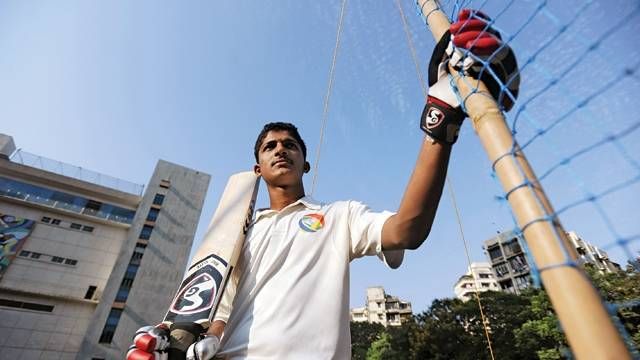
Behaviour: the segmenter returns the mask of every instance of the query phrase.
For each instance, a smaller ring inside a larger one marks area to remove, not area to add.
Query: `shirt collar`
[[[310,196],[304,196],[293,203],[289,205],[280,211],[272,210],[268,208],[263,208],[256,211],[255,221],[259,220],[262,217],[277,213],[279,213],[300,205],[300,204],[311,210],[321,210],[322,204],[314,199]]]

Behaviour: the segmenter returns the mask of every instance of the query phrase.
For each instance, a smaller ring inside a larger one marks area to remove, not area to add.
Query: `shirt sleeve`
[[[350,237],[350,261],[368,255],[376,255],[391,268],[396,268],[400,266],[403,260],[404,250],[393,250],[383,251],[381,242],[382,228],[387,219],[395,213],[387,211],[379,212],[374,212],[367,206],[359,202],[353,201],[349,201],[348,206],[348,218]]]

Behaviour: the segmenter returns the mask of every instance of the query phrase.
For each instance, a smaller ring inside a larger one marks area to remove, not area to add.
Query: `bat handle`
[[[198,340],[199,336],[206,330],[199,324],[190,322],[184,322],[180,323],[175,323],[170,326],[170,344],[168,350],[168,358],[171,360],[184,360],[186,357],[186,352],[189,346]]]

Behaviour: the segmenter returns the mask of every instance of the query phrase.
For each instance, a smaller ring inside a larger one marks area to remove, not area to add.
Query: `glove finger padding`
[[[158,350],[165,350],[169,344],[169,329],[163,324],[156,326],[146,326],[138,329],[134,337],[134,343],[137,348],[144,351],[151,352]]]
[[[157,326],[146,326],[137,330],[133,340],[133,344],[128,350],[126,358],[128,360],[164,360],[168,358],[168,356],[165,350],[169,345],[169,330],[165,325],[161,324]]]
[[[159,352],[155,351],[151,353],[137,349],[135,345],[130,347],[126,355],[126,360],[168,360],[168,353],[164,352]]]
[[[482,80],[493,97],[504,111],[509,111],[514,105],[513,101],[517,98],[519,91],[520,77],[516,58],[511,48],[501,40],[501,35],[496,30],[489,26],[490,18],[481,12],[469,9],[464,9],[459,14],[458,20],[451,25],[450,30],[445,33],[439,41],[434,50],[429,67],[429,85],[433,85],[438,79],[438,65],[443,62],[449,62],[452,67],[468,76]]]

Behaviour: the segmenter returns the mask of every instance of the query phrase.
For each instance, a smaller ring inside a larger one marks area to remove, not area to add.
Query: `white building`
[[[579,257],[583,263],[588,263],[593,265],[601,272],[605,272],[612,273],[621,270],[620,265],[610,260],[606,252],[585,241],[574,231],[565,232],[577,251]]]
[[[355,322],[360,322],[379,323],[385,326],[399,326],[412,317],[412,310],[411,303],[401,300],[397,297],[385,293],[384,288],[380,286],[367,288],[366,307],[355,308],[351,309],[351,320]]]
[[[500,291],[500,287],[492,271],[491,265],[486,262],[473,262],[465,274],[461,276],[454,286],[454,291],[458,299],[465,301],[472,299],[474,294],[477,292],[492,291]]]

